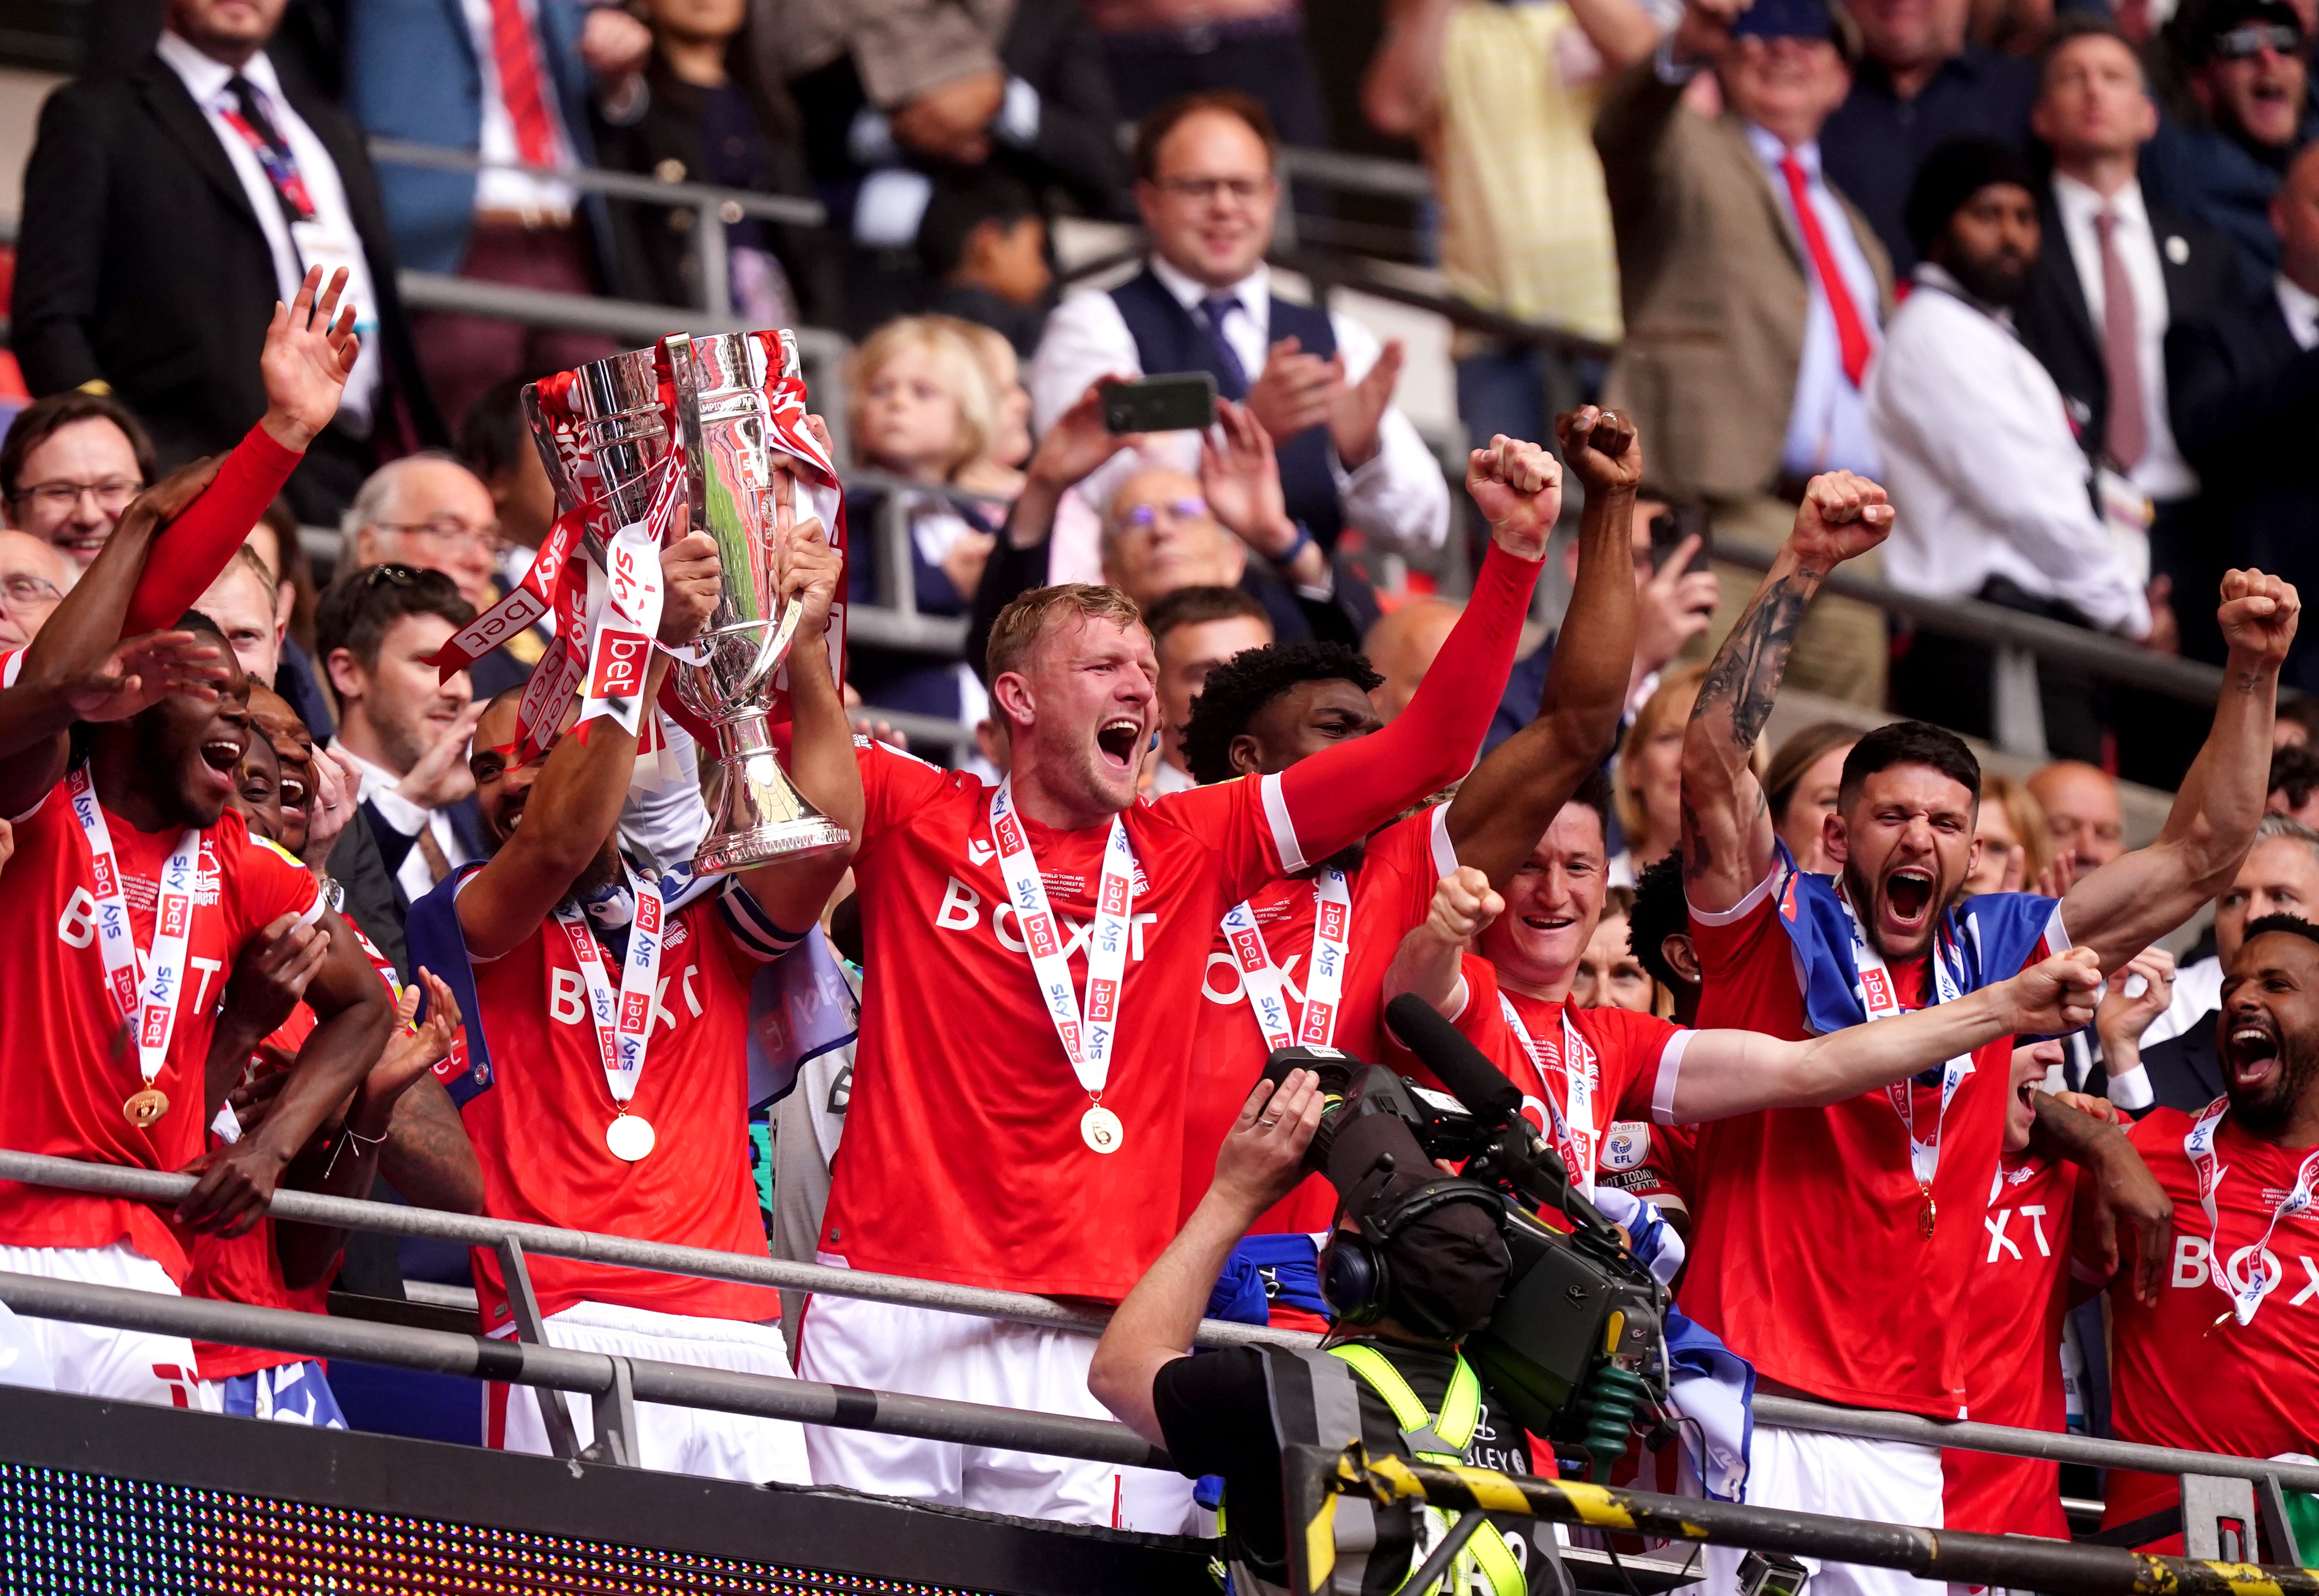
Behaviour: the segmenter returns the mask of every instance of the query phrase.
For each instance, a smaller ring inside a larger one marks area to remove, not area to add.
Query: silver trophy
[[[716,874],[844,846],[849,834],[814,808],[793,787],[776,758],[769,735],[769,711],[803,610],[782,598],[778,587],[779,504],[792,501],[796,488],[782,452],[775,448],[768,389],[799,369],[795,340],[784,330],[777,340],[762,334],[671,335],[658,351],[672,378],[679,437],[689,481],[690,526],[716,539],[721,567],[720,598],[695,653],[704,663],[676,665],[681,701],[714,726],[718,744],[708,794],[710,824],[692,862],[697,874]]]

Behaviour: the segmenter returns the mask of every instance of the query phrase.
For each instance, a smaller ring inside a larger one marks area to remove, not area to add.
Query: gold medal
[[[1108,1154],[1118,1150],[1123,1141],[1123,1126],[1114,1113],[1096,1103],[1083,1115],[1080,1127],[1083,1141],[1090,1150],[1099,1154]]]
[[[1922,1188],[1923,1197],[1918,1223],[1921,1237],[1928,1240],[1935,1235],[1936,1218],[1936,1205],[1929,1186]]]
[[[134,1094],[122,1104],[122,1111],[128,1121],[138,1129],[148,1129],[161,1120],[168,1111],[169,1102],[165,1094],[157,1089],[148,1087]]]
[[[627,1163],[638,1162],[653,1151],[656,1142],[656,1133],[649,1123],[642,1117],[623,1112],[608,1127],[605,1137],[608,1148],[616,1157]]]

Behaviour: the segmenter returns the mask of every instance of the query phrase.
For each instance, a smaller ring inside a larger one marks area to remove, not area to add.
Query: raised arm
[[[1302,1156],[1318,1126],[1322,1105],[1314,1075],[1295,1069],[1275,1089],[1268,1081],[1258,1082],[1218,1154],[1214,1182],[1179,1232],[1114,1313],[1094,1353],[1087,1378],[1089,1391],[1125,1424],[1155,1445],[1166,1445],[1152,1401],[1153,1380],[1165,1365],[1190,1354],[1205,1303],[1232,1249],[1260,1214],[1292,1191],[1304,1176]]]
[[[432,973],[423,970],[397,1003],[392,1039],[355,1094],[338,1134],[307,1149],[291,1184],[321,1194],[359,1199],[369,1196],[382,1164],[394,1170],[395,1190],[420,1205],[468,1213],[481,1212],[483,1193],[479,1164],[431,1068],[448,1054],[462,1021],[456,997]],[[275,1240],[287,1284],[295,1291],[320,1280],[345,1243],[347,1231],[327,1226],[278,1225]],[[411,1019],[424,989],[429,1019],[415,1027]],[[450,1137],[436,1135],[441,1114],[450,1115]]]
[[[1753,751],[1767,720],[1804,614],[1826,578],[1840,562],[1881,545],[1894,518],[1881,486],[1844,471],[1812,478],[1788,539],[1740,619],[1718,652],[1701,687],[1685,735],[1682,771],[1682,851],[1687,897],[1692,907],[1712,913],[1732,909],[1764,879],[1774,858],[1775,834],[1767,800],[1749,765]]]
[[[1807,1107],[1831,1105],[1900,1080],[2008,1034],[2054,1034],[2080,1029],[2091,1019],[2099,975],[2090,952],[2076,948],[2054,956],[2009,979],[1900,1016],[1799,1041],[1786,1041],[1747,1031],[1713,1030],[1692,1032],[1682,1055],[1671,1105],[1674,1123],[1694,1123],[1776,1107]]]
[[[767,917],[785,930],[809,929],[851,863],[862,838],[865,807],[863,789],[848,716],[831,671],[825,637],[831,605],[844,572],[843,558],[830,547],[817,518],[783,528],[789,549],[782,591],[805,608],[787,661],[792,731],[790,772],[800,793],[850,835],[847,847],[799,859],[777,861],[741,874],[740,883]]]
[[[2153,843],[2109,862],[2076,881],[2062,899],[2062,920],[2073,942],[2098,951],[2105,971],[2115,970],[2176,927],[2229,886],[2250,848],[2266,801],[2278,676],[2296,630],[2300,599],[2292,584],[2254,570],[2232,570],[2224,578],[2218,620],[2229,648],[2211,734],[2181,782],[2161,834]]]
[[[636,738],[609,716],[591,722],[586,737],[560,735],[524,801],[521,825],[458,895],[456,907],[471,957],[486,961],[504,954],[537,930],[613,834],[633,772]],[[663,548],[662,560],[663,597],[659,638],[672,646],[698,636],[716,602],[719,572],[715,542],[705,533],[694,532]],[[666,672],[668,654],[655,648],[642,696],[647,705],[655,699]]]
[[[1550,529],[1526,510],[1497,527],[1465,609],[1403,714],[1372,735],[1338,744],[1295,764],[1278,777],[1281,795],[1305,860],[1325,858],[1469,772],[1507,679]],[[1492,485],[1510,490],[1528,506],[1545,490],[1553,461],[1538,446],[1499,436],[1489,448],[1471,452],[1468,490]]]
[[[230,677],[216,643],[176,631],[122,643],[123,619],[137,578],[159,528],[184,510],[208,484],[215,467],[205,463],[185,467],[140,494],[123,513],[113,533],[23,653],[14,686],[0,691],[0,815],[20,816],[63,777],[68,729],[75,721],[123,719],[175,691],[213,694]]]
[[[324,910],[319,926],[329,935],[329,950],[306,987],[305,999],[320,1019],[302,1047],[287,1082],[264,1120],[250,1135],[195,1162],[198,1183],[177,1207],[176,1220],[194,1229],[239,1235],[259,1220],[292,1159],[329,1114],[353,1093],[384,1047],[393,1018],[384,987],[352,932],[334,912]]]
[[[208,491],[173,523],[147,562],[122,628],[130,636],[167,625],[192,605],[224,569],[300,462],[309,443],[336,415],[345,382],[359,354],[353,307],[337,308],[347,275],[343,268],[325,285],[320,266],[310,268],[292,305],[277,302],[258,362],[268,403],[263,417],[224,461]]]
[[[1386,1003],[1404,993],[1416,993],[1446,1019],[1457,1019],[1469,1000],[1462,973],[1463,957],[1478,935],[1503,912],[1503,900],[1479,870],[1463,865],[1437,883],[1426,918],[1404,935],[1385,975],[1380,1001]]]
[[[1630,547],[1633,505],[1643,470],[1642,453],[1631,423],[1590,405],[1557,419],[1563,455],[1584,487],[1577,578],[1541,695],[1538,717],[1487,755],[1461,787],[1446,820],[1459,861],[1481,869],[1493,886],[1503,888],[1586,773],[1599,766],[1615,743],[1625,704],[1635,644],[1638,602]],[[1502,513],[1541,513],[1549,529],[1558,512],[1559,483],[1523,501],[1501,483],[1488,482],[1477,499],[1494,527]]]

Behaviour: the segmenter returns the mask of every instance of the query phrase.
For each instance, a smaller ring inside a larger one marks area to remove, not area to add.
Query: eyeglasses
[[[1169,195],[1208,204],[1225,194],[1242,204],[1252,203],[1273,187],[1272,178],[1171,177],[1155,181],[1154,186]]]
[[[445,518],[417,523],[372,523],[378,529],[423,537],[450,552],[465,552],[471,548],[480,548],[496,556],[506,549],[500,523],[494,521],[479,529],[456,519]]]
[[[2219,60],[2239,60],[2255,58],[2267,49],[2284,57],[2297,53],[2304,41],[2298,29],[2281,23],[2249,23],[2231,29],[2215,37],[2211,47],[2212,59]]]
[[[1141,504],[1129,509],[1122,518],[1123,528],[1149,533],[1163,517],[1175,523],[1207,519],[1210,516],[1210,507],[1203,499],[1188,497],[1155,504]]]
[[[143,484],[135,479],[110,478],[93,482],[77,482],[60,480],[39,483],[20,489],[14,497],[19,502],[28,500],[51,515],[70,514],[85,493],[94,495],[102,511],[117,516],[142,490]]]
[[[0,579],[0,608],[19,615],[57,604],[62,597],[61,591],[53,583],[45,579],[27,573],[11,573]]]

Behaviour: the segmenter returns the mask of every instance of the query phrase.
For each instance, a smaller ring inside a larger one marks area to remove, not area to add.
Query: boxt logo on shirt
[[[999,946],[1011,952],[1042,957],[1058,951],[1066,958],[1087,953],[1096,920],[1077,920],[1056,911],[1051,918],[1001,897],[985,913],[985,895],[952,876],[946,879],[943,896],[934,906],[933,923],[937,929],[957,933],[980,933],[986,926]],[[1137,911],[1129,917],[1128,959],[1138,963],[1144,959],[1143,927],[1157,923],[1157,913]]]

